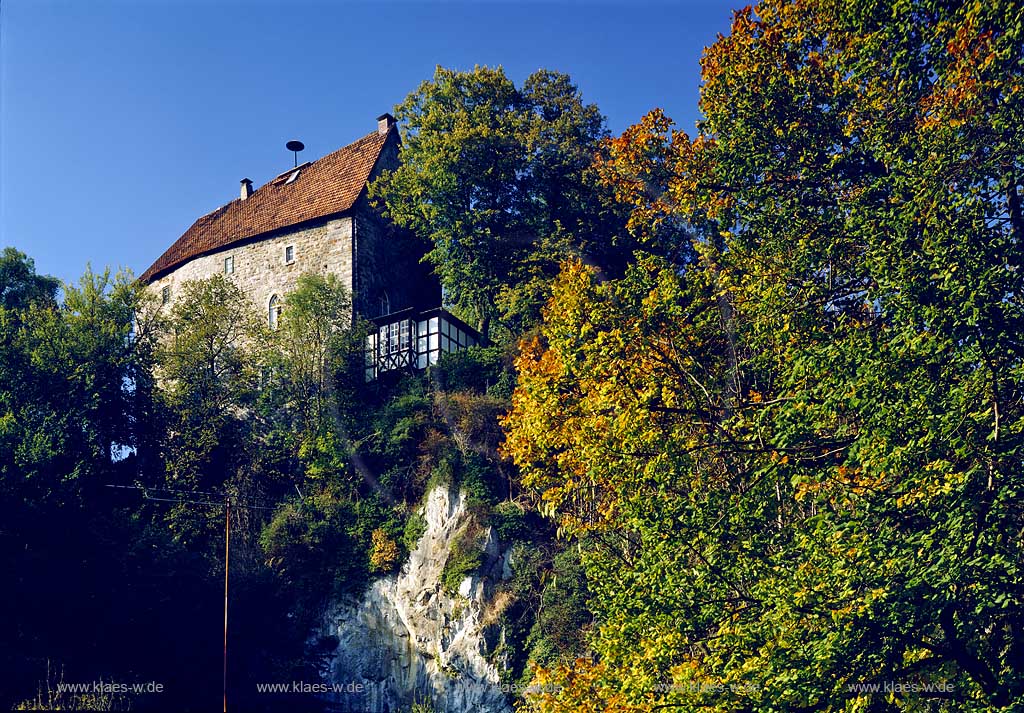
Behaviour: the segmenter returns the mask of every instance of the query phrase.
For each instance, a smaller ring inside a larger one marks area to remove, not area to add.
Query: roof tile
[[[140,281],[149,282],[166,272],[200,255],[222,249],[232,244],[310,220],[347,211],[355,204],[368,180],[389,135],[375,132],[300,168],[300,175],[290,183],[284,182],[294,170],[286,172],[266,183],[245,200],[237,199],[201,217],[142,274]]]

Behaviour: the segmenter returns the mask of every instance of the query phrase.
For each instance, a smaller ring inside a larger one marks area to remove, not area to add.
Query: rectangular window
[[[402,321],[400,324],[401,331],[400,332],[400,348],[404,351],[409,349],[410,345],[410,321]]]
[[[295,250],[294,246],[290,245],[285,247],[285,264],[292,264],[295,260]]]
[[[161,291],[162,304],[167,304],[170,300],[170,286],[164,286]]]
[[[229,275],[234,273],[234,261],[233,256],[229,256],[224,258],[224,273]]]

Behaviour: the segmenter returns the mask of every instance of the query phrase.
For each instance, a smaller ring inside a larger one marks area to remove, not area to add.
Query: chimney
[[[378,134],[383,135],[387,134],[391,128],[396,122],[395,118],[389,113],[385,113],[377,117],[377,128]]]
[[[252,195],[253,191],[252,182],[249,178],[243,178],[240,183],[241,183],[240,192],[240,196],[241,200],[245,200]]]

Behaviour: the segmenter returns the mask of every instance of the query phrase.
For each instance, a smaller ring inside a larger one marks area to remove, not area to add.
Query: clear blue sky
[[[517,84],[538,67],[570,73],[588,101],[599,105],[613,132],[619,132],[658,105],[689,131],[698,117],[699,58],[704,47],[729,28],[732,2],[672,2],[379,3],[162,0],[0,0],[0,246],[14,245],[35,259],[38,271],[76,281],[87,263],[142,271],[198,217],[238,196],[239,179],[249,177],[259,186],[292,164],[283,143],[295,137],[307,144],[303,159],[312,160],[374,130],[374,117],[390,109],[432,73],[436,64],[460,69],[500,64]]]

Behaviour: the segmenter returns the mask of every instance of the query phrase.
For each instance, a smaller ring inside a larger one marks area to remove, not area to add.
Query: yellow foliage
[[[383,572],[391,570],[398,561],[400,553],[396,542],[390,538],[383,529],[379,528],[373,531],[371,537],[370,565],[373,570]]]

